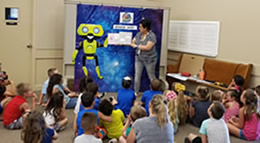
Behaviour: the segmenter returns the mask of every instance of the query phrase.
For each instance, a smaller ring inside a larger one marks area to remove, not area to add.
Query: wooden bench
[[[186,54],[182,54],[179,59],[176,65],[168,65],[167,68],[167,73],[172,73],[187,72],[191,73],[192,76],[199,73],[199,70],[202,69],[205,71],[205,80],[213,81],[223,83],[227,85],[232,81],[232,77],[237,74],[242,76],[245,80],[244,86],[242,87],[246,88],[248,87],[250,79],[253,66],[252,64],[246,64],[229,62],[210,58],[208,58],[201,56]],[[218,86],[214,85],[215,89]]]

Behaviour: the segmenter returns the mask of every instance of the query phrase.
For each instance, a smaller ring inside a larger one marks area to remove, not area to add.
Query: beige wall
[[[217,1],[199,0],[194,1],[192,0],[128,0],[130,1],[122,0],[84,0],[84,2],[91,3],[101,3],[115,5],[125,5],[141,7],[141,6],[161,7],[171,7],[171,20],[204,20],[221,21],[220,35],[219,52],[217,59],[221,59],[229,61],[245,63],[253,63],[254,67],[252,75],[251,86],[253,86],[260,83],[260,61],[258,61],[258,55],[260,44],[259,36],[260,30],[259,26],[260,24],[259,10],[260,0],[243,1],[231,0],[227,1],[221,0]],[[64,0],[34,0],[34,23],[33,42],[34,46],[33,59],[33,82],[36,88],[40,88],[41,84],[47,77],[46,70],[50,67],[56,67],[62,71],[63,55],[64,11]],[[177,59],[179,54],[174,52],[169,52],[168,60],[171,64]]]
[[[106,4],[117,5],[128,6],[145,7],[149,6],[152,7],[169,7],[165,1],[166,0],[63,0],[66,2],[79,2],[79,1],[83,3],[96,4]]]
[[[200,0],[168,0],[167,2],[170,7],[171,5],[171,20],[191,20],[214,21],[220,21],[220,28],[219,55],[215,58],[230,61],[240,63],[250,63],[254,64],[252,76],[250,84],[251,87],[260,84],[260,59],[259,61],[260,43],[259,37],[260,31],[260,16],[259,18],[260,8],[259,10],[260,0],[253,0],[247,1],[243,0],[237,1],[239,0],[220,0],[216,1]],[[172,56],[176,55],[172,52],[168,53]],[[175,57],[170,59],[176,59]]]

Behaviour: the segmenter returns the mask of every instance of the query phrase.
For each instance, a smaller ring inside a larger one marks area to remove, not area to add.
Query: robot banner
[[[163,10],[159,9],[144,9],[140,8],[118,7],[107,6],[87,5],[78,4],[77,7],[77,17],[75,33],[76,33],[76,43],[72,57],[72,60],[75,65],[75,88],[77,91],[79,84],[79,80],[84,76],[91,76],[98,85],[101,92],[116,92],[121,88],[121,82],[124,76],[131,76],[134,80],[134,71],[135,49],[128,46],[108,45],[108,33],[131,32],[134,37],[138,31],[138,29],[114,29],[113,25],[126,25],[126,22],[120,24],[120,12],[131,13],[131,17],[125,17],[124,21],[132,20],[134,22],[127,25],[139,27],[139,22],[144,18],[150,19],[152,22],[152,31],[156,34],[157,40],[156,46],[157,54],[156,76],[159,77],[159,68],[161,47],[162,27]],[[149,89],[150,82],[145,70],[144,71],[142,76],[141,91]],[[127,19],[132,18],[134,19]]]

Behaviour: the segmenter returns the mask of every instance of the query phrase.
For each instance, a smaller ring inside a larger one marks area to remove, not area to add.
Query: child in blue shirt
[[[73,127],[75,134],[78,136],[84,133],[84,131],[82,127],[81,126],[81,120],[84,113],[89,112],[94,113],[97,117],[97,123],[99,123],[99,118],[100,118],[107,121],[111,121],[113,120],[112,117],[110,117],[106,116],[94,108],[95,100],[94,102],[95,95],[91,92],[85,91],[81,97],[81,100],[82,104],[84,107],[84,109],[78,112],[79,113],[75,115]]]
[[[88,83],[86,87],[86,91],[91,92],[95,95],[95,100],[94,98],[95,102],[94,109],[98,110],[98,109],[100,102],[99,96],[98,93],[98,85],[94,82],[90,82],[92,83]],[[79,108],[79,111],[82,111],[84,108],[85,107],[81,104]]]
[[[98,85],[94,82],[89,84],[88,84],[86,88],[86,90],[91,92],[94,93],[95,97],[94,101],[95,99],[95,102],[94,109],[98,110],[98,109],[100,102],[98,91]]]
[[[156,79],[155,79],[153,80],[152,81],[150,87],[151,89],[144,92],[142,98],[141,97],[142,106],[143,104],[146,110],[147,114],[148,116],[149,114],[149,103],[153,97],[154,95],[158,94],[162,94],[161,90],[160,92],[162,82],[160,80]]]
[[[80,111],[81,105],[83,110],[84,108],[84,107],[81,103],[81,97],[82,95],[86,90],[88,84],[93,82],[93,81],[92,77],[88,76],[85,76],[81,78],[79,84],[79,92],[80,92],[78,97],[76,105],[74,109],[74,113],[76,114]]]
[[[96,119],[97,121],[97,116],[95,114],[86,112],[86,113],[83,114],[82,119],[81,126],[82,126],[84,130],[84,134],[81,135],[76,137],[74,141],[74,143],[81,143],[85,142],[94,143],[103,143],[101,139],[96,138],[97,123]]]
[[[214,101],[210,106],[207,111],[208,114],[210,118],[207,119],[203,121],[199,131],[201,135],[199,136],[191,133],[188,137],[185,138],[185,143],[202,143],[206,142],[213,143],[230,143],[230,137],[227,125],[223,119],[223,116],[225,112],[225,109],[222,103],[218,101]]]
[[[132,82],[130,77],[127,76],[123,78],[122,83],[123,89],[121,89],[118,91],[117,100],[118,103],[115,105],[115,109],[121,109],[121,111],[123,111],[125,118],[130,112],[130,110],[136,98],[134,91],[131,89],[130,89]]]
[[[50,70],[49,68],[47,72],[48,74],[48,78],[44,83],[42,87],[41,93],[38,103],[36,103],[36,105],[40,105],[42,102],[43,101],[46,103],[48,99],[47,96],[47,89],[50,77],[54,74],[57,74],[58,72],[59,71],[55,68],[50,68]]]

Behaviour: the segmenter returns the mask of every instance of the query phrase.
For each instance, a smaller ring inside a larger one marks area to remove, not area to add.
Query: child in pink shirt
[[[234,117],[229,120],[228,127],[230,133],[242,139],[251,141],[256,140],[258,139],[259,131],[258,127],[259,125],[259,116],[256,111],[257,102],[257,98],[256,95],[253,90],[249,89],[248,89],[244,91],[241,96],[241,102],[242,102],[244,106],[240,108],[239,113],[239,118]]]
[[[225,111],[224,118],[225,122],[228,122],[230,118],[231,118],[238,115],[239,111],[239,105],[237,101],[236,100],[237,95],[238,97],[238,93],[234,90],[228,90],[225,96],[225,100],[224,98],[223,103],[225,107],[226,113]]]

